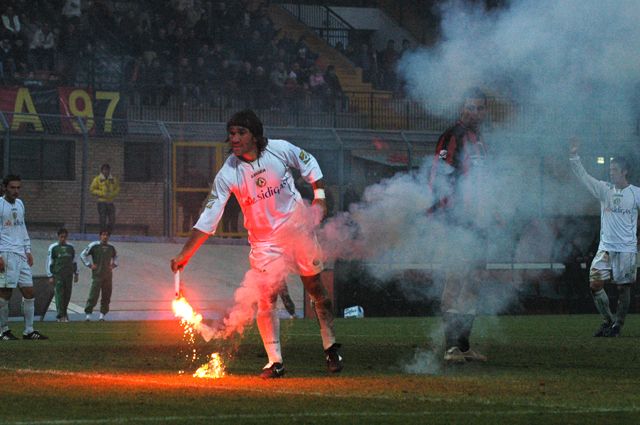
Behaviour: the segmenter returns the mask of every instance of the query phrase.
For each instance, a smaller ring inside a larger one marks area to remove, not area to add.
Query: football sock
[[[25,324],[24,334],[28,334],[34,331],[33,327],[34,315],[35,307],[34,309],[35,299],[33,298],[29,299],[23,298],[23,312]]]
[[[466,314],[460,316],[460,335],[458,338],[458,346],[462,352],[467,352],[470,348],[470,337],[473,325],[475,319],[475,315],[470,314]]]
[[[459,345],[462,334],[462,317],[464,316],[458,313],[445,312],[442,316],[444,330],[445,340],[446,349]]]
[[[322,298],[314,299],[314,307],[319,324],[323,347],[325,350],[331,347],[335,343],[334,318],[332,311],[332,305],[331,300],[323,296]]]
[[[607,323],[612,323],[612,315],[609,304],[609,299],[603,287],[601,289],[592,293],[595,305],[599,313],[600,313]]]
[[[256,320],[257,324],[263,343],[266,352],[270,363],[282,363],[281,345],[279,340],[280,328],[280,323],[277,313],[274,309],[269,311],[258,312]]]
[[[0,298],[0,333],[3,332],[7,331],[9,329],[8,325],[9,307],[9,301],[4,299],[5,298]]]
[[[630,304],[630,285],[624,285],[618,287],[618,299],[616,313],[616,324],[621,327],[623,326],[627,312],[628,312]]]

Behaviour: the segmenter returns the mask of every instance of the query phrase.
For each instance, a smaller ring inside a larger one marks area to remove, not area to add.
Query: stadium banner
[[[61,115],[65,117],[61,124],[62,132],[68,134],[79,134],[83,131],[75,118],[79,117],[84,118],[88,132],[92,135],[102,135],[121,134],[126,133],[126,102],[121,101],[121,93],[117,91],[103,91],[86,88],[60,87],[53,89],[48,88],[20,87],[0,87],[0,110],[14,113],[10,117],[11,130],[16,132],[27,131],[46,132],[46,126],[39,114]]]

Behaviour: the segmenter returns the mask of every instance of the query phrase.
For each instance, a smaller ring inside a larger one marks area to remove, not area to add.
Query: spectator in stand
[[[267,49],[267,44],[265,39],[263,39],[259,31],[255,30],[251,33],[251,37],[245,41],[245,45],[243,49],[243,57],[247,60],[252,60],[256,58],[259,54]]]
[[[62,15],[66,18],[67,22],[77,24],[80,20],[82,11],[81,10],[81,0],[65,0],[65,3],[62,9]]]
[[[25,75],[29,72],[28,59],[28,50],[23,40],[21,39],[16,39],[12,51],[14,65],[15,67],[14,72],[20,75]]]
[[[175,79],[179,94],[184,106],[187,102],[187,101],[194,93],[193,87],[194,87],[193,81],[192,68],[188,58],[186,57],[181,57],[179,61],[178,65],[176,69]]]
[[[292,77],[288,77],[285,82],[284,89],[282,95],[283,102],[286,109],[291,112],[299,111],[303,107],[304,101],[306,94],[304,87],[297,82],[296,78]]]
[[[160,106],[166,106],[174,93],[176,81],[174,72],[172,66],[164,66],[162,70],[161,81],[161,95]]]
[[[216,76],[218,82],[217,86],[221,87],[221,94],[225,101],[225,102],[229,102],[232,97],[237,93],[238,88],[236,78],[237,73],[235,68],[231,64],[229,59],[225,58],[222,62],[220,69]]]
[[[248,90],[252,90],[253,86],[253,78],[254,74],[253,67],[251,61],[245,60],[242,64],[242,68],[238,71],[236,79],[238,87],[241,91]]]
[[[279,48],[283,49],[290,54],[294,52],[296,48],[296,43],[291,36],[290,33],[285,31],[282,37],[278,40],[277,45]]]
[[[73,83],[75,79],[76,72],[78,64],[78,57],[81,56],[84,49],[85,42],[83,37],[78,31],[76,26],[73,22],[69,22],[61,35],[59,42],[59,47],[58,52],[62,67],[62,74],[66,77],[67,81]]]
[[[167,31],[165,27],[160,27],[157,32],[157,34],[152,43],[152,49],[160,59],[162,63],[170,63],[174,57],[174,52],[173,52],[171,43],[167,36]]]
[[[397,79],[395,67],[400,57],[399,53],[395,48],[395,41],[389,38],[386,48],[379,53],[378,56],[380,62],[380,66],[382,74],[382,89],[395,92],[397,89]]]
[[[266,13],[253,21],[257,22],[255,28],[260,34],[263,40],[271,40],[275,38],[276,32],[273,23],[270,18]]]
[[[36,70],[45,70],[49,71],[53,70],[55,47],[55,39],[54,35],[50,30],[48,23],[44,22],[36,32],[33,39],[30,47],[33,59],[33,68]]]
[[[268,109],[271,103],[270,101],[269,84],[269,79],[263,67],[258,65],[255,69],[253,77],[253,84],[252,95],[254,104],[257,109]]]
[[[202,105],[209,98],[210,92],[210,82],[213,76],[213,70],[211,67],[207,67],[203,56],[198,56],[194,65],[192,74],[194,86],[194,95],[196,98],[198,105]]]
[[[2,32],[1,36],[4,38],[6,37],[12,40],[15,40],[21,37],[21,25],[20,18],[15,14],[12,6],[7,6],[4,12],[1,17],[2,21]]]
[[[271,71],[270,76],[270,83],[272,95],[276,105],[280,105],[283,95],[285,83],[287,79],[287,74],[284,62],[277,62],[275,68]]]
[[[340,111],[344,109],[345,103],[344,105],[345,98],[343,90],[340,82],[335,70],[335,65],[329,65],[326,70],[324,77],[327,84],[328,92],[328,106],[331,111],[338,109]]]
[[[3,81],[10,80],[15,72],[16,66],[13,57],[13,51],[11,43],[8,38],[5,38],[0,41],[0,77]]]
[[[353,59],[354,64],[362,69],[362,77],[364,82],[372,82],[377,89],[378,78],[377,77],[377,54],[371,49],[367,43],[362,43],[359,50],[355,52],[355,56]]]
[[[314,66],[309,77],[308,83],[311,94],[314,99],[318,100],[322,103],[326,102],[328,91],[328,87],[326,82],[324,79],[324,75],[322,71],[318,66]]]
[[[152,61],[150,66],[146,68],[141,78],[141,87],[142,105],[156,105],[158,92],[163,88],[163,71],[159,59],[155,57]]]
[[[409,40],[405,38],[402,42],[402,45],[400,53],[400,57],[401,57],[405,54],[410,53],[414,50],[413,49]]]

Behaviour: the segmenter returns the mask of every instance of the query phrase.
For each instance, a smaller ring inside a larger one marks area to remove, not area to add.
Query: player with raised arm
[[[233,155],[229,156],[216,176],[204,209],[180,253],[171,260],[171,268],[175,272],[187,265],[188,261],[209,236],[213,235],[222,216],[225,206],[232,192],[238,200],[245,218],[245,225],[251,247],[250,256],[251,271],[261,280],[256,321],[269,361],[260,376],[264,378],[277,378],[283,376],[285,371],[281,352],[279,320],[275,306],[278,293],[285,281],[286,275],[291,271],[297,272],[300,276],[305,289],[313,301],[319,323],[327,367],[330,372],[339,372],[343,366],[334,334],[332,304],[320,279],[320,273],[323,269],[322,255],[313,230],[299,224],[306,211],[300,193],[295,189],[291,168],[299,169],[303,178],[314,187],[314,204],[321,208],[322,214],[326,215],[323,175],[315,158],[300,148],[284,140],[263,138],[263,124],[252,110],[244,110],[234,114],[227,123],[228,139]]]
[[[589,175],[584,168],[578,155],[579,143],[575,138],[570,141],[570,162],[573,172],[594,196],[600,201],[601,211],[600,242],[589,272],[589,283],[596,308],[603,318],[603,322],[594,334],[595,337],[614,337],[620,334],[629,308],[631,285],[636,281],[637,265],[637,241],[638,209],[640,209],[640,188],[629,183],[629,167],[627,161],[621,157],[611,159],[609,171],[610,182],[600,181]],[[615,316],[611,311],[608,297],[604,287],[607,282],[616,283],[618,290],[618,300]]]

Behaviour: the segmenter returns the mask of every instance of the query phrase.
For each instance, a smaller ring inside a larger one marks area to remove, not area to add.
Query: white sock
[[[320,332],[324,349],[326,350],[332,346],[336,341],[334,327],[334,319],[333,314],[330,309],[332,304],[325,298],[321,300],[315,300],[314,307],[320,328]]]
[[[5,298],[0,298],[0,333],[4,332],[8,330],[9,330],[8,324],[9,308],[9,301],[4,299]]]
[[[610,308],[608,296],[606,292],[603,288],[593,293],[594,302],[597,309],[605,320],[606,322],[611,323],[613,318]]]
[[[34,331],[33,327],[35,307],[34,306],[35,302],[34,298],[29,299],[23,298],[23,312],[25,324],[24,335],[28,334]]]
[[[280,328],[280,323],[275,309],[267,312],[258,312],[256,320],[257,324],[263,343],[266,352],[270,363],[282,363],[281,345],[279,340]]]

